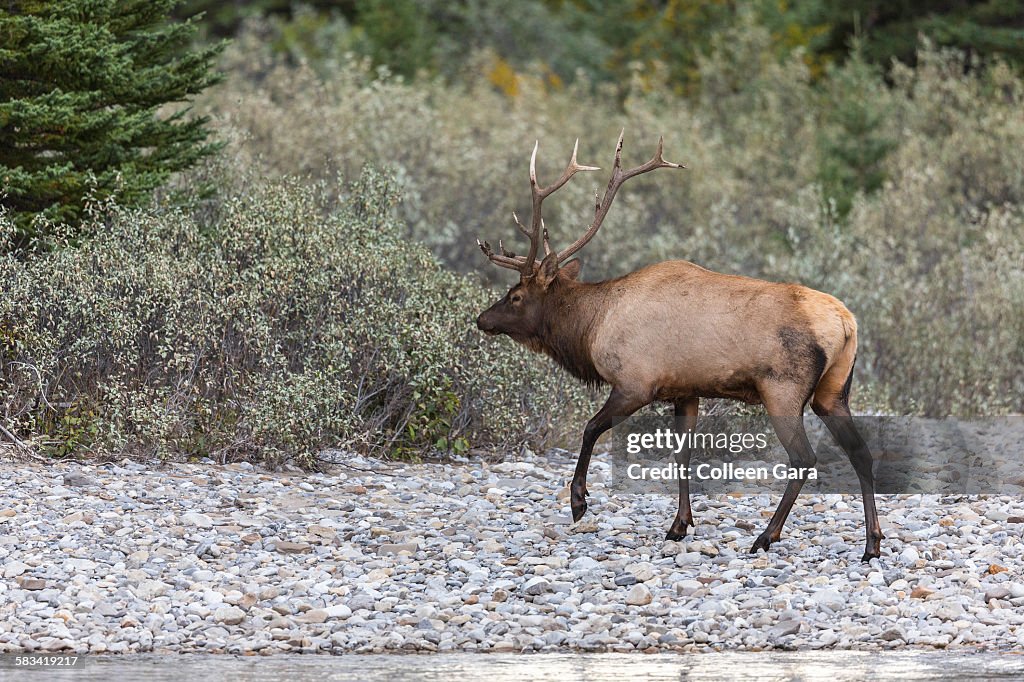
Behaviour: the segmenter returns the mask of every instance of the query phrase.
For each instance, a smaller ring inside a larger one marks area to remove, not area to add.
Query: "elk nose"
[[[488,322],[485,318],[485,313],[478,316],[476,321],[478,329],[487,333],[492,333],[494,328],[492,323]]]

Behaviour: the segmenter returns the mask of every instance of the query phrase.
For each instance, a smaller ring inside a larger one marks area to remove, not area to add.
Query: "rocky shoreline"
[[[590,511],[578,525],[571,524],[565,487],[575,462],[571,454],[558,451],[543,456],[528,454],[503,462],[387,463],[338,452],[328,473],[267,473],[247,464],[146,464],[0,463],[0,652],[220,652],[241,654],[496,651],[680,651],[838,648],[884,650],[912,647],[1002,650],[1024,647],[1024,578],[1022,569],[1024,500],[1017,497],[879,496],[885,539],[882,558],[862,565],[863,517],[855,495],[802,496],[773,551],[752,556],[747,551],[777,502],[776,495],[695,497],[696,533],[677,544],[662,539],[674,513],[675,499],[651,495],[609,495],[607,465],[597,456],[590,480]]]

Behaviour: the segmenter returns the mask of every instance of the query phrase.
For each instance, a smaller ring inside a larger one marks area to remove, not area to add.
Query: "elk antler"
[[[546,187],[538,187],[536,172],[536,159],[539,143],[535,144],[530,163],[530,177],[532,197],[532,212],[530,229],[525,228],[513,211],[513,220],[520,231],[531,239],[530,250],[526,257],[507,252],[499,240],[499,254],[494,253],[488,242],[477,242],[484,254],[495,264],[506,268],[519,270],[524,276],[532,276],[538,249],[542,243],[547,256],[550,252],[547,230],[544,226],[541,210],[543,200],[566,184],[576,172],[600,170],[596,167],[577,164],[578,138],[568,165],[558,180]],[[589,242],[599,229],[620,186],[628,179],[659,168],[685,168],[685,166],[666,161],[663,157],[663,138],[659,138],[657,149],[653,158],[643,165],[624,171],[621,167],[621,157],[624,129],[618,137],[612,174],[603,197],[595,203],[595,218],[585,233],[568,247],[557,253],[557,261],[561,263],[573,255]]]
[[[593,221],[584,234],[564,250],[558,252],[557,259],[559,263],[565,261],[582,248],[592,239],[599,229],[610,208],[616,193],[621,185],[627,180],[638,175],[660,168],[687,168],[683,165],[665,161],[663,157],[663,137],[660,137],[655,154],[651,160],[640,166],[624,171],[621,166],[621,156],[624,133],[624,128],[620,133],[617,141],[612,175],[609,181],[603,197],[600,201],[595,201],[595,215]]]
[[[536,170],[536,159],[540,141],[535,144],[530,163],[530,177],[532,200],[531,228],[527,231],[513,211],[513,219],[518,229],[530,238],[530,248],[527,257],[517,256],[504,250],[499,243],[500,254],[495,254],[487,242],[476,241],[483,252],[494,263],[502,267],[519,270],[525,276],[532,275],[538,249],[543,240],[546,254],[549,250],[547,236],[542,217],[542,203],[545,198],[563,186],[578,172],[600,170],[598,167],[580,165],[577,161],[578,143],[577,137],[569,164],[559,178],[551,185],[544,187],[538,185]]]

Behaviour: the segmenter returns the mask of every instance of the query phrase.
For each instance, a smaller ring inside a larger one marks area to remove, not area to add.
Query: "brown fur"
[[[850,312],[834,297],[800,286],[714,273],[686,261],[670,261],[647,267],[620,278],[588,284],[558,273],[548,281],[540,273],[520,281],[505,298],[480,316],[480,327],[486,331],[507,334],[534,351],[546,353],[573,375],[591,384],[609,383],[646,404],[655,400],[673,402],[688,398],[729,398],[762,404],[765,392],[778,393],[790,415],[796,415],[819,388],[823,399],[838,399],[852,368],[852,355],[844,352],[848,344],[856,348],[856,324]],[[509,298],[517,293],[523,299],[514,306]]]

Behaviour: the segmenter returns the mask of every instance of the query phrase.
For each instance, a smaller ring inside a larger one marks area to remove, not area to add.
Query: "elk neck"
[[[530,345],[533,349],[547,354],[571,374],[592,387],[607,382],[597,370],[592,359],[591,350],[596,326],[605,307],[603,299],[607,297],[607,282],[586,283],[561,278],[553,282],[548,292],[539,332]]]

